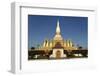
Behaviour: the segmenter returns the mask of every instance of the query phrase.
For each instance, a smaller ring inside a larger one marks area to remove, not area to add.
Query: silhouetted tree
[[[84,47],[80,46],[79,45],[78,49],[82,49]]]
[[[35,47],[31,47],[31,49],[35,49]]]

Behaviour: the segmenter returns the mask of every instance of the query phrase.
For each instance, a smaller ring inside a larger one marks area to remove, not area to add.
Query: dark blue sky
[[[84,46],[82,47],[87,48],[88,42],[87,44],[88,40],[88,18],[86,17],[75,17],[71,16],[73,17],[69,16],[51,16],[35,15],[28,15],[28,44],[29,48],[33,46],[35,46],[39,44],[42,44],[45,38],[46,39],[53,39],[53,38],[55,34],[57,23],[58,18],[59,20],[61,30],[61,34],[62,36],[65,40],[69,39],[73,41],[73,43],[75,43],[77,45]]]

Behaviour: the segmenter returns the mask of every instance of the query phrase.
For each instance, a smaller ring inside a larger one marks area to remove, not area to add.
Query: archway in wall
[[[57,59],[61,58],[61,53],[58,49],[56,52],[56,57]]]

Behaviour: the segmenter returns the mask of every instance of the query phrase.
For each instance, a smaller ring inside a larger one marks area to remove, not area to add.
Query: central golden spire
[[[56,33],[56,34],[60,34],[60,31],[59,20],[57,22]]]
[[[61,35],[60,30],[59,19],[57,22],[56,33],[55,37],[54,35],[54,40],[62,40],[63,39]]]

